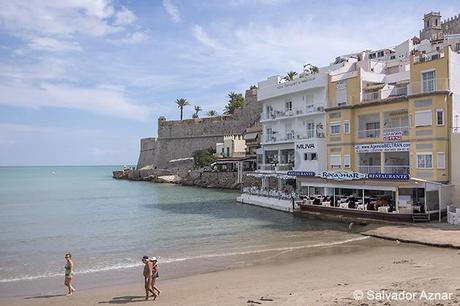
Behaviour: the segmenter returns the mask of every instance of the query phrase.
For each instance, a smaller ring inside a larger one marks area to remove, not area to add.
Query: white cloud
[[[108,18],[112,16],[116,11],[111,1],[105,0],[81,0],[59,1],[53,1],[31,0],[26,2],[18,0],[0,1],[0,21],[3,27],[7,28],[11,33],[21,35],[39,34],[52,35],[70,35],[78,33],[93,36],[103,36],[112,33],[121,31],[122,29],[109,23]]]
[[[147,39],[147,35],[143,32],[138,31],[128,35],[128,36],[120,38],[114,39],[108,39],[109,42],[116,44],[124,44],[133,45],[138,44],[146,40]]]
[[[131,11],[125,7],[122,7],[115,15],[115,20],[113,24],[125,26],[123,25],[128,25],[134,22],[137,18],[132,11]]]
[[[198,25],[194,25],[192,29],[194,37],[201,43],[204,45],[213,49],[220,50],[224,50],[224,49],[217,41],[213,39],[206,33],[202,27]]]
[[[0,85],[0,92],[2,92],[2,98],[0,101],[0,105],[8,105],[17,107],[32,108],[53,107],[79,110],[98,114],[102,115],[142,121],[146,121],[150,119],[151,111],[146,107],[134,104],[127,99],[122,92],[113,89],[96,87],[92,88],[77,87],[66,85],[56,85],[45,83],[39,87],[35,87],[26,85],[4,86]]]
[[[27,45],[32,49],[44,51],[59,52],[78,51],[82,50],[78,42],[74,42],[76,41],[61,40],[53,38],[47,37],[36,37],[31,39],[30,43]]]
[[[171,0],[163,0],[163,6],[165,10],[172,20],[172,21],[177,23],[181,21],[181,18],[179,10],[176,5],[173,4]]]

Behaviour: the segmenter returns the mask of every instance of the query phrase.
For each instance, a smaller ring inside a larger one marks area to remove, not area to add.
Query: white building
[[[242,135],[225,135],[223,143],[216,143],[216,155],[223,157],[244,157],[246,154],[246,141]]]
[[[279,76],[274,76],[258,83],[258,99],[263,105],[263,111],[261,117],[262,130],[261,147],[258,151],[258,172],[285,172],[291,170],[303,170],[320,171],[326,167],[327,157],[318,153],[326,151],[325,134],[325,114],[324,110],[327,105],[328,67],[319,69],[319,73],[309,74],[301,74],[290,81],[286,81]]]

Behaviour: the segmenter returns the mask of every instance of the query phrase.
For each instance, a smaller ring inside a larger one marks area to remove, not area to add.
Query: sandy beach
[[[161,296],[155,301],[145,302],[141,278],[139,283],[120,286],[83,290],[70,297],[58,295],[19,296],[0,300],[0,305],[74,305],[127,304],[140,302],[167,305],[408,305],[456,305],[460,300],[460,270],[458,263],[460,255],[458,250],[425,246],[369,238],[364,240],[344,245],[325,247],[319,252],[305,256],[291,252],[280,252],[262,257],[258,263],[245,266],[242,261],[240,266],[234,265],[223,271],[193,275],[174,279],[160,280],[158,285],[162,290]],[[389,297],[379,301],[378,292],[390,294],[404,292],[413,296],[411,301],[404,300],[399,301]],[[430,300],[430,293],[445,293],[446,300],[441,300],[439,295]],[[362,300],[355,300],[353,293],[359,297],[360,292],[365,296]]]

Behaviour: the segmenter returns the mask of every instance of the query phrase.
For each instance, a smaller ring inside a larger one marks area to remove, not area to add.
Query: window
[[[437,109],[436,112],[436,125],[439,126],[443,126],[444,124],[444,110],[442,109]]]
[[[371,53],[370,55],[369,53],[369,59],[375,59],[376,58],[376,54],[375,53]]]
[[[384,55],[384,51],[379,51],[377,56],[379,57],[383,57]]]
[[[432,167],[432,153],[417,153],[417,168],[427,169],[431,169]]]
[[[292,101],[287,101],[285,104],[285,110],[288,111],[292,111]]]
[[[428,111],[419,111],[415,112],[415,125],[416,127],[427,126],[431,126],[432,124],[432,111],[430,110],[426,110]]]
[[[330,131],[331,135],[335,135],[340,134],[340,123],[331,123],[330,127]]]
[[[349,155],[344,155],[344,168],[351,168],[351,156]]]
[[[422,74],[422,92],[432,92],[436,90],[436,71],[434,70],[426,72],[424,72]]]
[[[317,153],[304,153],[304,160],[317,160]]]
[[[314,104],[311,104],[307,105],[307,112],[311,113],[314,112]]]
[[[455,45],[455,49],[453,50],[457,51],[460,51],[460,43],[458,43]]]
[[[315,124],[311,122],[308,122],[307,125],[307,139],[310,139],[315,137]]]
[[[337,81],[335,85],[336,85],[336,103],[338,106],[347,104],[347,81],[345,80],[340,80],[342,81]]]
[[[267,105],[266,108],[266,119],[270,119],[272,117],[273,109],[271,105]]]
[[[443,152],[438,152],[437,155],[437,169],[444,169],[446,168],[445,163],[445,153]]]
[[[272,141],[273,136],[273,132],[272,128],[267,128],[266,131],[266,141]]]
[[[330,168],[340,168],[341,166],[341,155],[330,155]]]
[[[350,132],[350,123],[349,121],[345,121],[344,124],[344,132],[345,134],[349,134]]]

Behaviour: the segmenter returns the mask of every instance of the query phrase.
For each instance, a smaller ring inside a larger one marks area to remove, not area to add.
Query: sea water
[[[72,253],[77,278],[86,275],[89,282],[106,273],[118,271],[117,280],[142,266],[140,259],[144,255],[159,257],[162,266],[170,265],[169,272],[179,275],[186,270],[197,271],[197,266],[202,269],[236,257],[346,243],[361,238],[345,231],[345,225],[302,219],[287,213],[236,203],[238,192],[145,182],[134,182],[113,179],[110,174],[120,166],[58,167],[0,167],[0,293],[4,293],[16,285],[20,286],[25,282],[50,284],[49,280],[63,277],[66,251]]]

